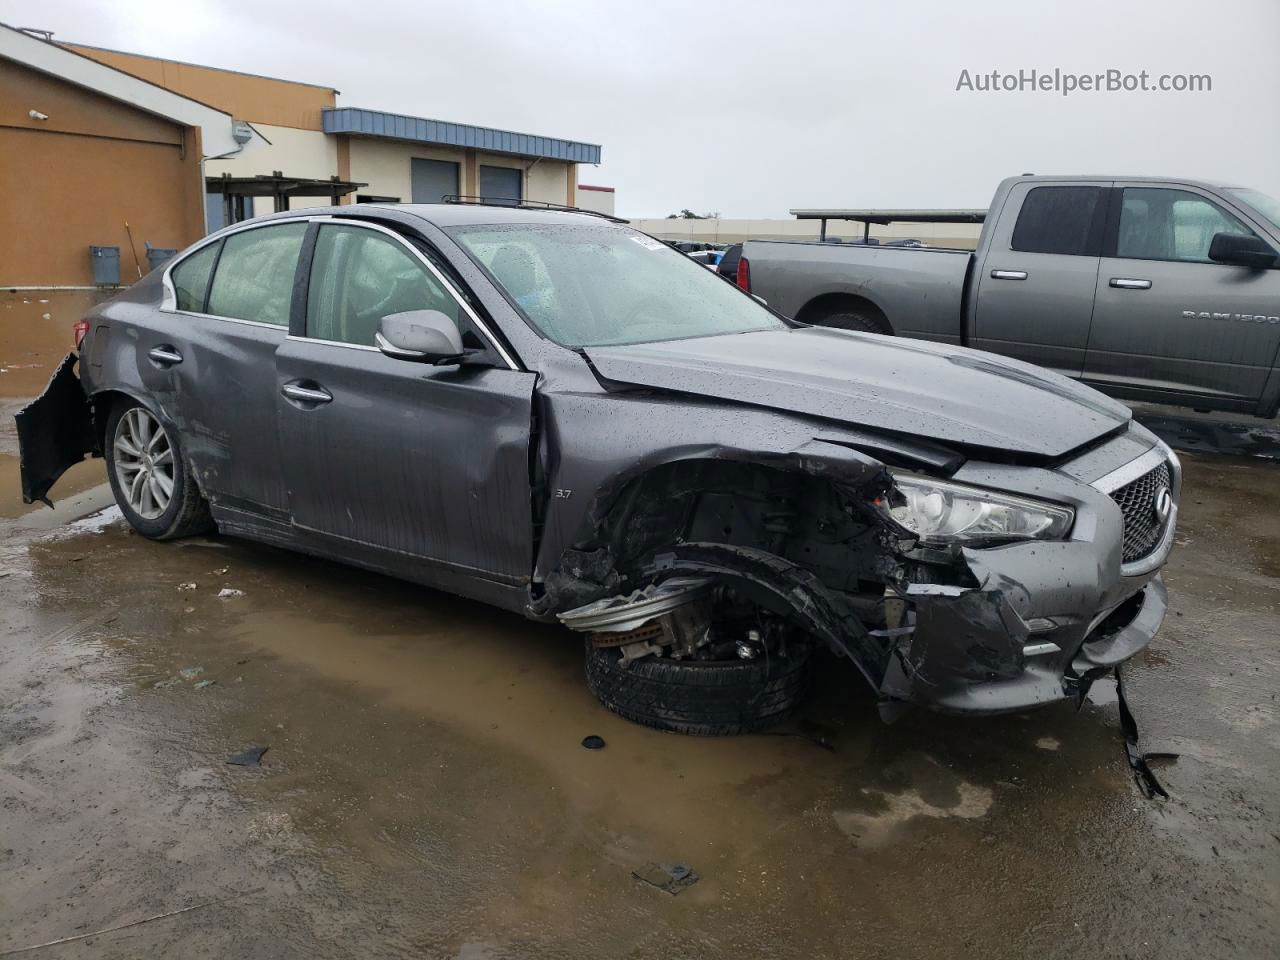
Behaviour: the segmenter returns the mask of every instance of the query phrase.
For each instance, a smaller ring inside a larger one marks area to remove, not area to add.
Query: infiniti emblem
[[[1154,514],[1158,522],[1162,525],[1167,522],[1173,507],[1172,495],[1170,489],[1162,486],[1158,489],[1154,498],[1153,507]]]

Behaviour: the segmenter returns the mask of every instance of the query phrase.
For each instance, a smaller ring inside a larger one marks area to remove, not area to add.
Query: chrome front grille
[[[1165,521],[1157,514],[1157,499],[1162,490],[1172,491],[1173,485],[1170,467],[1167,460],[1134,480],[1112,491],[1110,495],[1120,508],[1123,516],[1123,531],[1122,562],[1127,564],[1147,556],[1156,548],[1164,531]]]

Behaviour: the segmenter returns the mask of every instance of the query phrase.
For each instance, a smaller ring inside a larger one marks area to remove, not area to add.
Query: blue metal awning
[[[323,109],[323,129],[325,133],[374,137],[474,149],[491,152],[583,163],[599,164],[601,155],[601,146],[567,140],[350,107]]]

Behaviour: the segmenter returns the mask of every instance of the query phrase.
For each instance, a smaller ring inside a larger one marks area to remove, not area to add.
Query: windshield
[[[1247,204],[1269,221],[1274,230],[1280,231],[1280,201],[1256,190],[1244,188],[1234,188],[1226,191]]]
[[[786,328],[785,324],[749,296],[687,256],[650,237],[617,225],[603,224],[507,224],[452,228],[447,232],[487,271],[526,318],[549,338],[567,347],[618,345]]]

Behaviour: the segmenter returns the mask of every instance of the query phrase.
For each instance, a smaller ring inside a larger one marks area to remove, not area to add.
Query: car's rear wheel
[[[144,536],[158,540],[172,539],[207,531],[213,526],[207,505],[191,476],[175,431],[166,428],[152,411],[133,400],[113,405],[106,425],[105,448],[109,479],[117,504],[132,527]]]
[[[588,685],[605,707],[631,721],[667,731],[697,735],[728,735],[752,732],[777,723],[793,712],[807,688],[810,646],[805,644],[789,646],[787,655],[765,654],[751,660],[712,661],[682,660],[652,656],[626,662],[617,647],[600,647],[586,640],[586,673]]]

